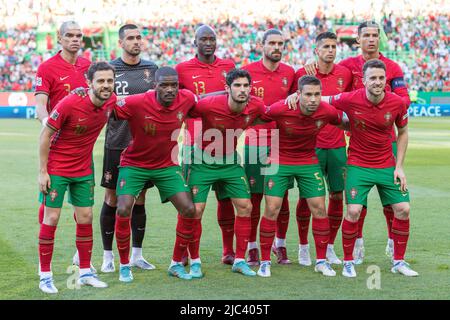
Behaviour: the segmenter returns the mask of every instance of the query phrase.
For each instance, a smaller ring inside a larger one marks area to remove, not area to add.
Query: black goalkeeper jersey
[[[150,61],[141,59],[139,64],[135,65],[127,65],[120,57],[110,62],[116,69],[115,76],[115,92],[117,97],[143,93],[155,87],[155,73],[158,68],[156,64]],[[127,147],[131,139],[131,134],[126,120],[115,120],[110,116],[107,127],[106,132],[105,147],[112,150],[122,150]]]

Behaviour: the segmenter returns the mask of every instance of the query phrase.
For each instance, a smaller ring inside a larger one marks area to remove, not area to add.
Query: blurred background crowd
[[[421,1],[414,0],[376,1],[342,0],[338,2],[323,0],[311,4],[305,1],[275,1],[271,0],[249,1],[223,0],[214,1],[196,0],[180,4],[177,0],[154,1],[132,0],[127,1],[109,0],[78,0],[76,4],[61,0],[28,0],[22,1],[0,0],[0,87],[0,91],[33,91],[35,73],[39,64],[58,51],[56,30],[63,21],[75,20],[84,28],[84,45],[80,54],[91,60],[109,60],[121,55],[116,42],[109,39],[108,34],[116,34],[119,26],[130,21],[141,26],[145,40],[143,58],[153,60],[159,65],[173,65],[191,58],[196,54],[193,42],[195,29],[202,23],[210,24],[216,29],[218,42],[216,54],[220,57],[233,59],[237,65],[243,65],[261,58],[260,40],[265,29],[273,27],[281,29],[286,36],[285,62],[297,69],[314,57],[313,44],[315,36],[324,31],[337,32],[339,39],[337,60],[359,53],[354,31],[361,21],[372,19],[379,21],[387,37],[381,42],[381,51],[401,65],[410,88],[419,91],[450,91],[450,1],[435,0]]]

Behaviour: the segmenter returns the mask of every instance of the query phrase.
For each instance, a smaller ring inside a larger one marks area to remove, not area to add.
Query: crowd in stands
[[[37,51],[36,35],[38,31],[55,30],[62,21],[72,19],[78,21],[83,27],[105,25],[113,29],[126,22],[133,22],[142,26],[145,39],[143,58],[150,59],[161,65],[173,65],[195,56],[193,41],[196,27],[201,23],[208,23],[216,29],[218,42],[217,56],[234,59],[238,66],[260,59],[261,55],[260,41],[264,30],[273,26],[282,30],[287,40],[284,61],[297,69],[314,57],[313,44],[315,36],[324,31],[336,31],[337,25],[356,24],[365,19],[370,12],[393,12],[375,19],[382,22],[388,40],[382,51],[388,53],[401,65],[410,88],[420,91],[435,91],[450,90],[450,62],[449,58],[450,26],[450,13],[443,14],[449,5],[447,1],[435,0],[427,1],[426,11],[423,2],[402,0],[394,1],[368,1],[344,0],[334,3],[325,0],[317,2],[315,7],[305,1],[276,1],[262,0],[257,3],[231,0],[208,1],[204,0],[189,1],[181,4],[175,0],[166,0],[162,6],[158,1],[131,0],[127,1],[105,0],[101,1],[79,0],[75,9],[72,3],[62,0],[14,1],[0,0],[0,14],[6,18],[0,22],[0,91],[17,90],[32,91],[35,71],[38,65],[57,51],[57,45],[49,33],[46,38],[46,50]],[[83,48],[81,54],[89,59],[110,59],[119,55],[121,51],[113,51],[99,55],[103,48],[101,41],[94,42],[93,48]],[[338,60],[358,53],[357,46],[353,42],[343,41],[338,44]],[[174,13],[175,1],[179,9]],[[348,13],[345,8],[354,8]],[[218,10],[222,6],[228,10]]]

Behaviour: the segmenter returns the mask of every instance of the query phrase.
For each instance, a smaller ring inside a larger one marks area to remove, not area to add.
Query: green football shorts
[[[344,190],[344,173],[346,165],[347,157],[346,150],[345,146],[340,148],[326,149],[317,148],[316,153],[324,176],[327,182],[328,190],[331,192],[339,192]]]
[[[319,164],[313,164],[311,165],[280,165],[277,173],[273,175],[266,175],[265,177],[264,194],[266,195],[279,197],[283,198],[285,193],[288,189],[293,178],[296,179],[301,199],[302,198],[310,198],[324,196],[325,194],[325,186],[322,174],[322,171]]]
[[[367,207],[367,196],[372,187],[376,185],[383,206],[391,205],[396,203],[409,202],[409,191],[404,192],[400,191],[400,184],[394,184],[394,173],[395,167],[385,168],[368,168],[351,165],[347,166],[346,181],[346,186],[345,191],[347,204],[360,204]]]
[[[81,177],[66,177],[54,175],[50,175],[51,185],[47,195],[45,195],[41,192],[38,200],[42,203],[44,202],[45,206],[53,208],[60,208],[63,206],[63,202],[66,190],[68,191],[68,200],[73,206],[82,207],[92,207],[94,204],[94,191],[95,185],[94,174]]]
[[[191,192],[183,176],[181,166],[171,166],[166,168],[156,169],[147,169],[136,167],[120,167],[118,180],[116,190],[117,195],[130,195],[137,197],[148,181],[151,181],[158,189],[160,197],[162,203],[167,202],[170,197],[180,192]]]

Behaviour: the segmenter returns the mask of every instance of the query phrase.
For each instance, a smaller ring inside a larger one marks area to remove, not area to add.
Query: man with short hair
[[[329,193],[328,206],[327,213],[330,225],[330,235],[326,257],[330,264],[341,264],[334,250],[334,242],[342,221],[343,209],[344,171],[347,157],[346,152],[346,142],[343,130],[329,124],[323,127],[317,136],[316,152],[323,174],[326,179]],[[316,44],[315,53],[318,59],[316,73],[316,77],[321,81],[322,87],[322,95],[327,96],[334,95],[351,90],[352,80],[352,74],[347,68],[334,63],[336,55],[337,39],[336,34],[329,32],[325,32],[318,35],[315,42]],[[312,264],[309,251],[308,236],[308,232],[311,214],[308,207],[306,199],[300,195],[301,199],[298,201],[296,214],[300,241],[298,259],[300,265],[308,266]],[[295,73],[295,89],[297,89],[296,81],[306,74],[306,70],[302,68]]]
[[[294,81],[294,69],[290,66],[281,62],[283,52],[285,45],[285,40],[281,31],[277,29],[268,29],[264,34],[262,40],[263,52],[263,56],[261,60],[241,67],[249,72],[252,78],[252,94],[263,99],[265,105],[270,105],[282,99],[285,99],[291,91]],[[245,160],[244,165],[252,194],[252,227],[251,236],[248,245],[248,259],[247,261],[249,265],[259,265],[259,258],[258,245],[256,239],[260,217],[260,207],[263,196],[264,182],[264,178],[261,174],[261,170],[265,163],[269,151],[271,139],[270,130],[275,128],[275,122],[257,125],[251,128],[251,135],[247,134],[245,141]],[[288,227],[290,213],[289,208],[288,193],[287,191],[277,220],[277,234],[274,242],[273,251],[276,256],[279,264],[290,264],[287,254],[286,245],[286,234]],[[257,164],[251,156],[256,154],[257,156]]]
[[[95,183],[92,165],[92,151],[97,138],[108,119],[111,109],[115,105],[116,98],[113,94],[114,80],[114,67],[104,62],[92,64],[88,71],[88,80],[89,88],[88,95],[84,97],[72,94],[63,99],[55,106],[41,132],[39,149],[40,169],[39,176],[40,202],[44,204],[44,218],[40,228],[39,237],[40,277],[39,288],[46,293],[57,293],[58,289],[54,285],[51,264],[55,234],[60,215],[65,193],[67,189],[76,215],[76,244],[79,254],[80,277],[77,281],[81,285],[89,285],[100,288],[107,287],[106,283],[100,281],[90,268],[90,264],[93,244],[92,219],[92,208],[94,201],[94,187]]]
[[[214,92],[223,91],[225,87],[225,80],[227,73],[235,68],[234,62],[229,59],[221,59],[215,55],[217,36],[213,28],[207,25],[202,25],[196,30],[194,44],[197,48],[196,56],[191,60],[178,64],[175,68],[179,75],[180,88],[184,88],[189,90],[198,95],[208,94]],[[233,265],[235,255],[233,246],[234,238],[234,227],[235,218],[233,206],[229,199],[218,200],[217,215],[218,223],[222,232],[222,241],[223,247],[221,263]],[[187,119],[186,123],[187,133],[184,138],[183,153],[183,171],[186,176],[190,163],[192,163],[192,152],[195,138],[194,133],[194,127],[201,125],[200,119]],[[199,227],[199,222],[194,224],[194,228]],[[196,231],[201,233],[201,229]]]
[[[105,195],[100,217],[100,222],[104,253],[101,272],[115,272],[114,257],[112,249],[117,205],[116,185],[119,172],[118,168],[121,154],[128,145],[131,139],[129,127],[126,120],[117,120],[111,117],[107,125],[105,141],[103,164],[103,172],[101,184],[105,189]],[[110,62],[116,69],[115,92],[118,97],[125,97],[129,95],[144,93],[155,87],[155,73],[158,68],[154,63],[140,58],[143,43],[141,32],[135,24],[126,24],[119,28],[119,44],[122,49],[122,56]],[[154,265],[146,261],[142,254],[142,245],[145,234],[146,222],[145,199],[146,190],[151,187],[152,183],[146,183],[136,202],[133,207],[133,212],[131,220],[132,236],[132,246],[131,265],[146,270],[156,269]]]
[[[199,278],[203,276],[199,251],[201,232],[201,219],[206,206],[206,202],[210,187],[217,183],[217,196],[219,200],[229,198],[236,209],[236,216],[234,226],[234,233],[236,237],[236,254],[232,268],[232,272],[238,272],[248,276],[255,276],[256,274],[248,265],[244,259],[251,230],[251,212],[252,208],[249,184],[244,169],[239,163],[236,147],[238,138],[264,111],[264,104],[261,99],[250,95],[251,77],[246,70],[235,69],[228,73],[226,79],[226,94],[212,96],[202,99],[191,112],[191,116],[195,118],[201,118],[203,133],[201,141],[197,140],[194,152],[194,162],[190,166],[187,180],[193,195],[193,201],[196,207],[196,217],[199,225],[194,231],[193,245],[189,247],[191,258],[191,273],[195,267],[195,277]]]
[[[192,237],[192,227],[195,208],[192,202],[190,191],[183,176],[181,168],[178,164],[178,148],[177,139],[186,116],[196,104],[198,98],[188,90],[178,90],[178,73],[171,67],[162,67],[157,70],[155,76],[156,85],[155,89],[141,94],[129,96],[118,102],[115,111],[116,118],[127,120],[129,125],[132,137],[132,141],[122,154],[117,185],[117,213],[115,226],[117,246],[120,257],[120,271],[119,280],[123,282],[129,282],[133,281],[129,256],[130,242],[130,218],[135,201],[145,184],[150,180],[158,189],[162,203],[170,200],[179,213],[175,246],[172,262],[169,268],[169,274],[185,280],[193,279],[191,274],[187,274],[181,262],[183,256]]]
[[[55,55],[40,65],[37,70],[35,83],[36,115],[40,122],[45,125],[49,115],[56,105],[74,89],[81,87],[87,88],[88,87],[86,74],[92,62],[78,55],[83,36],[81,28],[77,22],[73,21],[67,21],[62,23],[58,31],[58,41],[61,45],[62,49]],[[39,223],[42,223],[44,215],[44,206],[42,203],[39,209]],[[78,253],[74,253],[73,262],[75,265],[79,265],[79,260]],[[96,272],[95,268],[91,265],[93,272]],[[74,220],[76,215],[74,214]]]
[[[318,78],[311,76],[304,76],[298,80],[298,89],[299,103],[297,108],[293,110],[282,100],[268,107],[261,119],[265,121],[276,121],[279,132],[279,150],[272,148],[270,153],[271,171],[277,171],[265,174],[264,192],[266,203],[264,215],[261,220],[260,231],[261,263],[257,274],[262,277],[271,277],[271,270],[270,251],[275,233],[277,216],[280,210],[284,195],[292,178],[296,178],[300,195],[306,199],[313,218],[312,228],[316,247],[316,260],[315,271],[327,276],[335,276],[335,272],[326,260],[326,253],[330,232],[329,222],[325,208],[325,187],[322,173],[315,150],[317,136],[321,129],[328,123],[343,127],[345,123],[342,119],[342,114],[325,102],[321,102],[321,83]]]
[[[365,63],[363,69],[363,83],[366,88],[330,97],[330,103],[346,113],[350,119],[351,135],[348,156],[345,188],[347,205],[347,212],[342,227],[342,233],[344,256],[344,266],[342,274],[346,277],[356,277],[353,252],[358,232],[358,221],[363,207],[367,205],[367,197],[371,188],[376,184],[383,206],[392,206],[394,213],[391,231],[394,243],[393,262],[392,272],[402,274],[406,276],[417,276],[418,274],[404,261],[404,257],[409,236],[409,215],[410,209],[406,178],[403,167],[408,141],[408,107],[401,97],[386,90],[386,66],[381,60],[373,59]],[[394,123],[398,129],[397,146],[397,156],[393,153],[391,140]]]

